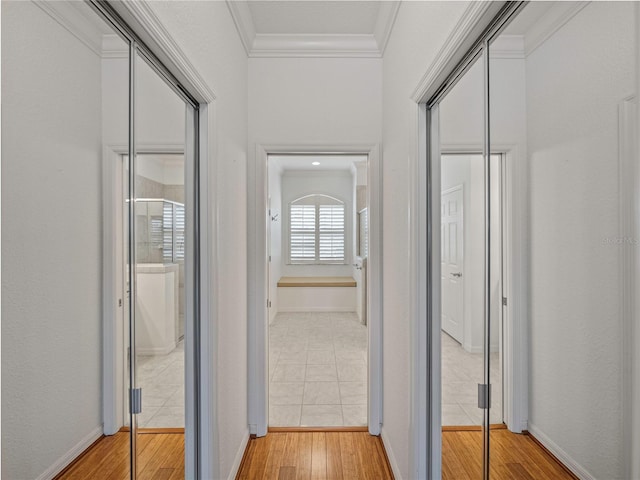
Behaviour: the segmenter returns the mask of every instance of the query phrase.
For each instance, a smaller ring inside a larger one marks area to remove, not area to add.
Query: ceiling
[[[227,4],[234,20],[238,32],[249,57],[382,57],[385,48],[392,29],[400,2],[396,1],[305,0],[227,0]]]
[[[342,170],[349,171],[354,163],[359,162],[366,162],[368,156],[364,155],[269,155],[269,161],[274,163],[284,171],[298,171],[302,170],[309,171],[331,171]],[[321,165],[313,165],[312,162],[317,162]]]
[[[530,2],[506,28],[503,34],[510,35],[526,35],[535,24],[539,21],[541,17],[547,13],[549,9],[553,6],[553,2],[543,1],[538,1],[534,2]]]
[[[248,1],[255,29],[257,34],[373,34],[380,8],[380,2],[374,1]]]

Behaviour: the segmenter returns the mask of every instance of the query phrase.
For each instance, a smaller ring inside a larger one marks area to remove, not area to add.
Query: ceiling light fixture
[[[311,163],[313,164],[312,165],[316,166],[320,165],[320,162],[316,161],[315,161]]]

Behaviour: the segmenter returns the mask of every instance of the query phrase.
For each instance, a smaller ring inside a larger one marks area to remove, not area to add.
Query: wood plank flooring
[[[371,436],[366,432],[271,432],[265,437],[250,440],[237,479],[244,480],[271,479],[275,480],[326,479],[350,480],[363,479],[393,479],[380,438]],[[529,436],[514,434],[506,430],[492,430],[491,480],[571,480],[577,478],[571,474]],[[75,463],[57,478],[64,480],[127,480],[129,476],[129,433],[121,432],[113,436],[102,438]],[[184,435],[178,433],[150,434],[138,436],[138,477],[143,480],[184,480]],[[443,480],[476,480],[482,478],[481,469],[482,435],[480,431],[448,431],[443,431]]]
[[[236,478],[240,480],[275,479],[280,480],[323,479],[353,480],[362,479],[393,479],[380,439],[365,432],[346,432],[271,432],[265,437],[250,440],[241,468]]]
[[[569,472],[528,435],[521,435],[512,433],[505,429],[491,431],[490,464],[490,478],[498,480],[560,480],[577,478]],[[444,431],[442,435],[442,447],[443,453],[442,480],[476,480],[482,478],[482,431]]]
[[[107,436],[103,438],[84,454],[79,460],[55,479],[57,480],[129,480],[129,432],[119,432],[112,436]],[[150,434],[138,435],[138,478],[142,480],[184,480],[184,435],[179,433],[168,434]]]

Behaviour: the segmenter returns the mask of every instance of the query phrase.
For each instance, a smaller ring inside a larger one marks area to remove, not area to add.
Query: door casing
[[[248,298],[248,334],[249,340],[248,357],[248,396],[249,432],[261,437],[267,434],[268,420],[268,318],[267,297],[269,280],[267,274],[267,228],[268,174],[267,163],[269,155],[294,154],[366,155],[368,159],[367,180],[367,204],[369,208],[369,259],[367,273],[369,290],[367,300],[368,322],[368,430],[373,435],[380,435],[382,420],[382,300],[383,296],[382,273],[382,198],[381,168],[378,145],[268,145],[256,144],[253,160],[249,162],[248,175],[249,210],[248,215]]]

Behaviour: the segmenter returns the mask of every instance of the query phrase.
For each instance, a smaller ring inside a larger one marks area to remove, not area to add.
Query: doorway
[[[368,241],[367,214],[367,156],[358,155],[268,155],[267,268],[268,281],[269,393],[268,417],[270,428],[295,427],[367,427],[367,395],[368,336],[365,305],[367,301],[366,276]]]
[[[269,352],[268,345],[269,323],[269,291],[278,287],[268,285],[267,221],[272,222],[267,206],[269,201],[268,170],[270,156],[360,156],[367,159],[367,219],[368,231],[366,276],[367,282],[366,328],[367,340],[367,418],[366,427],[354,427],[368,429],[369,434],[380,435],[382,412],[382,309],[381,204],[381,168],[378,145],[302,146],[280,146],[257,145],[253,161],[249,163],[248,175],[250,184],[254,184],[255,188],[249,188],[249,221],[248,236],[252,242],[249,249],[249,355],[249,432],[261,437],[267,434],[269,419]],[[274,206],[274,198],[271,194],[272,211]]]
[[[135,232],[137,297],[135,335],[137,382],[144,391],[142,398],[142,408],[137,420],[139,431],[152,430],[165,433],[183,433],[185,425],[185,246],[186,242],[185,219],[185,158],[182,152],[140,153],[136,156],[136,169]],[[122,251],[128,252],[128,217],[125,210],[121,239]],[[129,157],[122,155],[123,186],[129,182]],[[122,345],[122,354],[127,364],[130,341],[125,330]],[[129,281],[125,274],[121,296],[128,301]],[[120,208],[126,210],[128,206],[126,188],[121,198]],[[122,272],[127,272],[126,254],[120,257]],[[123,392],[127,390],[129,382],[128,375],[123,375]],[[128,323],[127,309],[123,309],[123,324]],[[124,425],[129,426],[128,414],[124,416]],[[125,394],[123,411],[127,410],[127,398]]]
[[[449,153],[441,155],[441,227],[442,383],[442,427],[448,430],[473,426],[479,428],[483,420],[477,401],[477,385],[483,382],[484,351],[483,304],[484,241],[485,219],[484,203],[487,188],[491,191],[491,222],[492,234],[490,247],[492,264],[490,289],[492,297],[490,312],[491,341],[489,350],[492,392],[490,423],[497,426],[503,423],[503,353],[502,336],[504,316],[502,297],[504,281],[503,236],[505,219],[503,213],[503,181],[504,155],[491,155],[491,178],[485,183],[484,160],[482,153]]]

